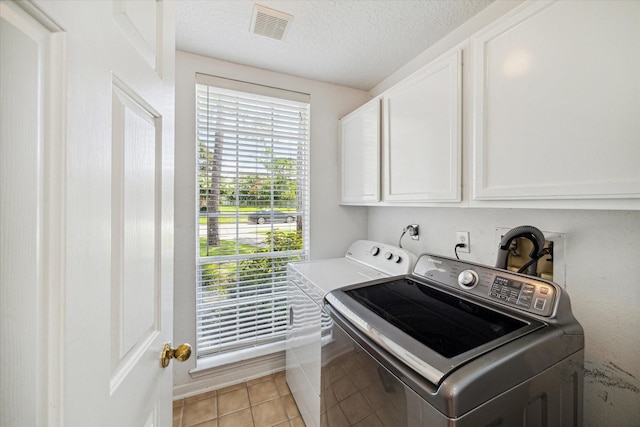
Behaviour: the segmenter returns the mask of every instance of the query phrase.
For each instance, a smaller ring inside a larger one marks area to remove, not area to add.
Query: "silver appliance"
[[[465,427],[557,427],[582,425],[584,342],[583,329],[572,314],[568,294],[555,283],[500,269],[424,253],[418,258],[412,274],[398,278],[377,280],[338,289],[326,294],[324,310],[333,321],[330,337],[322,348],[322,426]]]
[[[320,426],[321,360],[321,345],[332,340],[331,335],[332,322],[328,315],[322,312],[323,297],[329,292],[339,287],[402,276],[411,272],[416,259],[415,255],[401,248],[367,240],[359,240],[350,245],[344,257],[294,263],[288,264],[288,299],[289,321],[287,330],[286,353],[286,380],[307,427],[316,427]]]

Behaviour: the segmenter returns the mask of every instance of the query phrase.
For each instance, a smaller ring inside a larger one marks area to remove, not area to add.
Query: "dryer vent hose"
[[[520,237],[526,238],[533,243],[533,247],[529,257],[532,262],[528,268],[527,274],[533,276],[537,276],[537,259],[542,256],[541,252],[545,244],[545,238],[542,232],[537,227],[525,225],[514,228],[507,232],[503,237],[499,245],[496,263],[496,268],[507,269],[509,247],[512,241]]]

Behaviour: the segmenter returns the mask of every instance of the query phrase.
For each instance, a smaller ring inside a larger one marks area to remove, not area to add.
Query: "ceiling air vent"
[[[250,31],[254,34],[266,37],[280,41],[283,39],[289,24],[293,17],[292,15],[255,4],[252,17]]]

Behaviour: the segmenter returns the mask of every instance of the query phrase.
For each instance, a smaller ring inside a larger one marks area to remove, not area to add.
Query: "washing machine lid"
[[[389,280],[351,286],[333,291],[326,296],[327,302],[354,326],[387,351],[434,384],[438,384],[451,372],[461,365],[495,348],[545,326],[546,325],[533,319],[511,315],[474,302],[457,295],[417,281],[408,276]]]
[[[367,282],[379,279],[388,278],[389,275],[356,261],[344,257],[342,258],[326,259],[322,260],[291,263],[292,269],[303,277],[316,288],[316,293],[322,296],[334,289],[354,284]]]
[[[379,279],[405,275],[411,273],[415,263],[416,256],[404,249],[378,242],[366,240],[357,240],[350,245],[344,257],[290,263],[289,265],[294,271],[305,279],[308,285],[313,287],[313,293],[321,298],[327,293],[338,288],[358,283],[362,283]]]

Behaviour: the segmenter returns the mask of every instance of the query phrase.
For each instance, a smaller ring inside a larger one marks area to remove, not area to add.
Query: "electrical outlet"
[[[408,228],[409,234],[413,240],[419,240],[419,225],[417,224],[411,224]]]
[[[462,244],[466,245],[464,247],[460,247],[458,248],[458,252],[470,253],[470,247],[469,232],[464,231],[466,232],[457,232],[456,235],[456,244]]]

